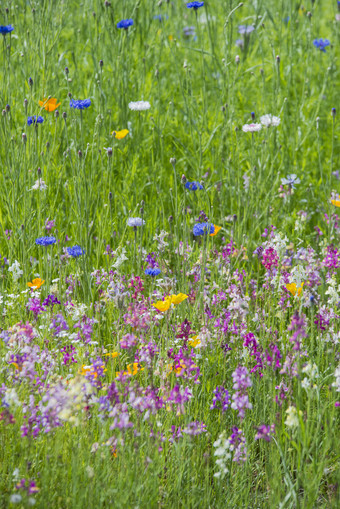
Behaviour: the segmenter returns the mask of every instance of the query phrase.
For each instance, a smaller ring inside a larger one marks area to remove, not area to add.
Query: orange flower
[[[287,290],[294,296],[295,296],[297,292],[298,298],[301,294],[304,283],[302,283],[300,287],[297,290],[297,286],[296,283],[291,283],[286,285]]]
[[[215,236],[221,229],[221,227],[216,225],[214,225],[214,231],[211,235],[210,233],[210,236]]]
[[[120,140],[126,137],[129,132],[129,130],[125,129],[118,131],[113,131],[111,134],[118,140]]]
[[[119,356],[119,353],[117,352],[112,352],[104,354],[104,356],[109,356],[113,358],[115,358]]]
[[[44,108],[47,112],[51,112],[55,111],[60,104],[61,104],[60,101],[57,105],[57,100],[56,98],[52,98],[46,99],[44,97],[43,101],[39,101],[39,103],[40,107]]]
[[[339,194],[339,199],[335,200],[331,200],[331,203],[337,207],[340,207],[340,196]]]
[[[43,280],[40,278],[36,278],[31,281],[33,282],[28,282],[27,285],[28,286],[34,290],[38,289],[44,284],[45,280]]]
[[[134,362],[134,363],[128,365],[127,367],[127,371],[121,372],[116,372],[116,377],[120,376],[121,375],[132,376],[136,375],[139,371],[143,371],[145,367],[141,367],[139,363],[138,362]]]
[[[98,374],[94,369],[93,365],[85,366],[87,365],[82,365],[81,369],[79,372],[80,374],[85,376],[89,373],[92,377],[96,379],[98,376]],[[100,367],[104,368],[104,364]],[[104,369],[104,372],[108,371],[106,370],[108,369]]]

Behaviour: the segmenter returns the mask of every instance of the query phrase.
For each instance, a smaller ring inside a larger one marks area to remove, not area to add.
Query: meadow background
[[[339,437],[340,363],[339,349],[339,223],[336,198],[339,191],[339,58],[340,4],[335,0],[297,2],[270,0],[207,2],[195,12],[182,1],[24,1],[0,3],[0,24],[14,26],[13,32],[1,37],[0,96],[0,257],[0,507],[108,507],[248,507],[289,508],[340,507]],[[193,236],[192,230],[202,211],[221,230],[214,236]],[[280,124],[250,134],[241,129],[267,113],[280,118]],[[181,292],[189,297],[162,313],[152,303]],[[51,95],[61,103],[55,112],[47,112],[38,103]],[[70,99],[91,99],[91,106],[81,112],[69,107]],[[45,247],[36,244],[36,238],[53,234],[57,244]],[[147,111],[131,111],[130,101],[149,101]],[[128,227],[128,217],[143,217],[144,227]],[[85,253],[74,259],[66,249],[79,244]],[[39,276],[45,283],[37,290],[28,288],[26,284]],[[323,53],[312,41],[321,38],[331,41]],[[43,124],[27,125],[27,116],[42,115]],[[294,173],[301,182],[285,186],[281,180]],[[118,21],[130,18],[135,22],[126,30],[117,28]],[[130,134],[118,141],[111,132],[128,128]],[[195,191],[185,188],[186,181],[202,183],[203,189]],[[147,267],[160,267],[157,278],[145,274]],[[250,34],[240,34],[240,26],[254,27]]]

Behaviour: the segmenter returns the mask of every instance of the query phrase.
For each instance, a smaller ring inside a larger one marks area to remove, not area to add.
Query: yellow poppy
[[[129,132],[129,130],[125,129],[118,131],[113,131],[111,134],[118,140],[120,140],[126,137]]]
[[[172,295],[171,298],[171,303],[175,305],[177,305],[184,301],[184,300],[188,298],[188,296],[186,294],[180,293],[177,295]]]
[[[43,280],[40,278],[36,278],[31,281],[33,282],[28,282],[27,285],[28,286],[34,290],[38,289],[44,284],[45,280]]]
[[[171,301],[169,297],[168,297],[163,301],[157,301],[157,302],[152,304],[158,311],[163,312],[167,311],[170,307],[171,305]]]
[[[40,107],[44,108],[46,111],[51,112],[55,111],[57,107],[61,104],[60,101],[57,105],[57,99],[55,98],[51,98],[47,99],[43,99],[43,101],[39,101],[39,103]]]
[[[180,304],[182,302],[189,297],[186,294],[180,293],[177,295],[173,295],[166,297],[164,301],[156,301],[158,302],[151,304],[159,311],[164,312],[168,310],[170,308],[171,304],[176,305]]]
[[[337,207],[340,207],[340,196],[339,194],[339,199],[335,200],[331,200],[331,203]]]
[[[216,225],[214,225],[214,231],[211,235],[210,233],[210,236],[215,236],[221,229],[221,227]]]
[[[287,290],[294,296],[295,296],[297,292],[297,294],[299,297],[301,294],[304,283],[302,283],[300,287],[297,290],[297,286],[296,283],[291,283],[286,285]]]

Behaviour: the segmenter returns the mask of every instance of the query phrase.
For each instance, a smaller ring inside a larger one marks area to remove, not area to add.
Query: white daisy
[[[251,133],[260,131],[262,129],[262,125],[261,124],[253,123],[251,124],[245,124],[242,128],[243,131],[246,132],[251,132]]]
[[[261,124],[265,126],[265,127],[278,126],[280,123],[280,118],[272,115],[271,114],[267,114],[265,115],[260,117]]]

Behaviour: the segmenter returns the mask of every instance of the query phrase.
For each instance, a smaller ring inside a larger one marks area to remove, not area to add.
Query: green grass
[[[336,0],[300,3],[270,0],[207,2],[196,13],[181,1],[127,0],[120,2],[57,0],[21,1],[0,5],[0,25],[12,24],[15,31],[3,38],[0,53],[0,141],[0,333],[0,416],[6,405],[2,387],[15,390],[21,405],[8,407],[16,422],[11,425],[0,419],[0,507],[27,507],[32,496],[38,508],[116,507],[121,508],[335,508],[340,506],[339,437],[339,412],[334,373],[339,364],[337,315],[331,319],[324,332],[314,323],[323,305],[336,314],[339,310],[326,292],[330,285],[324,263],[326,246],[339,247],[339,231],[331,194],[340,191],[335,172],[340,169],[339,121],[332,108],[340,110],[339,73],[340,24]],[[134,428],[110,430],[114,416],[101,418],[97,397],[103,396],[118,372],[134,361],[134,351],[121,350],[118,343],[127,332],[158,344],[159,352],[151,365],[132,378],[141,387],[153,386],[163,398],[177,383],[193,393],[180,416],[169,402],[151,416],[129,409]],[[34,436],[21,437],[26,405],[31,394],[36,405],[62,383],[66,392],[71,390],[64,380],[86,380],[77,373],[99,355],[105,360],[104,386],[75,404],[61,426]],[[256,361],[244,344],[244,334],[253,332],[263,352],[274,342],[282,352],[281,368],[251,374],[252,386],[248,391],[251,406],[242,422],[234,409],[210,411],[215,387],[222,384],[233,394],[232,374],[239,365],[252,369]],[[260,235],[273,224],[291,256],[303,248],[314,248],[314,260],[295,257],[288,268],[280,256],[279,274],[301,265],[306,270],[302,298],[289,296],[252,252],[267,239]],[[194,352],[201,373],[198,385],[169,373],[168,349],[180,347],[175,337],[184,318],[190,321],[193,332],[208,334],[208,346]],[[35,368],[42,381],[40,389],[10,363],[10,355],[23,354],[23,345],[10,345],[5,339],[17,323],[31,322],[36,334],[32,343],[51,356],[48,371],[46,358],[36,361]],[[249,453],[245,462],[228,461],[228,475],[218,480],[214,443],[224,430],[229,438],[235,425],[243,431]],[[289,329],[295,310],[306,315],[306,336],[296,360],[297,376],[281,372],[285,361],[295,354]],[[153,316],[146,330],[123,321],[135,304],[128,282],[135,276],[143,278],[145,309],[137,315]],[[38,276],[46,281],[38,295],[41,301],[53,292],[62,304],[35,317],[28,308],[27,282]],[[184,292],[190,298],[158,319],[151,303],[169,294]],[[164,278],[170,278],[163,290],[144,274],[146,254],[155,252]],[[201,210],[222,230],[214,237],[193,237],[192,229]],[[169,442],[171,426],[183,427],[194,421],[203,421],[208,432],[193,437],[185,434],[176,444]],[[242,132],[242,126],[251,122],[251,111],[257,123],[263,114],[279,115],[281,124],[253,134]],[[73,343],[83,314],[94,319],[91,344]],[[55,220],[56,245],[45,248],[35,245],[35,238],[46,235],[45,220]],[[202,309],[207,307],[222,322],[231,311],[237,332],[222,332]],[[305,363],[317,364],[316,389],[303,389]],[[255,440],[256,426],[276,423],[274,441]],[[301,181],[292,194],[284,197],[280,179],[295,173]],[[51,327],[56,313],[62,313],[69,329],[64,336],[54,337]],[[21,478],[35,480],[40,492],[30,495],[14,487]],[[294,406],[302,412],[295,430],[285,424],[287,407]],[[39,107],[39,101],[49,96],[59,99],[58,116]],[[243,49],[235,45],[239,25],[253,25],[255,29],[244,41]],[[66,246],[81,245],[86,254],[78,259],[65,258]],[[69,100],[91,98],[92,105],[82,112],[69,107]],[[76,364],[64,365],[62,347],[74,345]],[[204,183],[204,191],[191,192],[185,189],[182,177]],[[282,380],[288,386],[287,398],[280,407],[274,400]],[[129,217],[143,217],[146,224],[135,233],[126,223]],[[149,111],[130,111],[128,103],[141,100],[150,101]],[[122,301],[114,300],[110,282],[131,293]],[[131,17],[135,23],[128,31],[116,29],[117,21]],[[320,36],[331,41],[324,54],[312,44]],[[225,260],[221,253],[231,238],[234,242],[235,254]],[[8,268],[17,260],[24,274],[16,281]],[[28,115],[42,115],[45,121],[37,126],[27,124]],[[131,132],[122,140],[115,140],[111,132],[127,128]],[[46,190],[31,190],[39,177],[48,185]],[[124,248],[127,259],[118,268],[113,265]],[[184,37],[183,27],[194,26],[196,37]],[[232,307],[239,297],[248,310],[244,313]],[[319,271],[319,285],[311,285],[312,271]],[[107,360],[105,352],[120,351],[119,358]],[[10,502],[12,493],[20,493],[23,499],[16,504]],[[226,299],[214,305],[214,296],[225,291]],[[164,250],[156,237],[166,231]],[[224,354],[220,342],[226,342],[232,349]],[[115,456],[109,438],[117,437]],[[235,271],[244,272],[244,282],[238,280]],[[106,254],[106,245],[116,253],[111,257]],[[339,285],[339,268],[332,271]],[[162,433],[166,440],[149,435]]]

